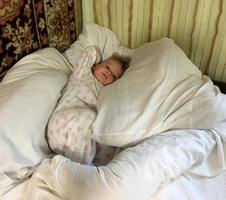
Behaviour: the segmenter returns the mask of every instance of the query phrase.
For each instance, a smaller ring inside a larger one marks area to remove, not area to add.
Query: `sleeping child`
[[[100,63],[101,57],[97,49],[93,46],[92,46],[85,49],[79,61],[77,66],[75,66],[66,86],[62,92],[62,96],[54,112],[50,118],[47,129],[47,140],[50,147],[54,152],[64,155],[74,161],[85,164],[89,164],[92,162],[96,152],[96,143],[91,139],[92,131],[92,124],[96,117],[97,111],[96,107],[97,99],[101,88],[112,83],[121,77],[127,68],[129,63],[129,58],[114,54],[109,58],[101,62]]]

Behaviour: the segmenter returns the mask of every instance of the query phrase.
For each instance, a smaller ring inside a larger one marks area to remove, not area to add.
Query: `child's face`
[[[118,79],[123,75],[122,64],[116,60],[110,58],[102,62],[95,65],[93,71],[94,76],[105,86],[112,83],[113,82]]]

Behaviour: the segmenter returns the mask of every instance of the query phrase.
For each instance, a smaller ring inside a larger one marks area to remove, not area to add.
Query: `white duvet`
[[[65,58],[54,48],[46,48],[25,57],[15,64],[13,68],[8,72],[0,84],[0,197],[14,187],[22,182],[27,177],[31,175],[35,168],[44,158],[49,157],[50,152],[45,139],[45,131],[46,125],[59,97],[62,89],[66,82],[68,77],[72,70],[71,66]]]
[[[108,128],[113,127],[120,128],[125,126],[130,132],[122,132],[125,134],[116,134],[116,139],[114,133],[120,132],[108,131],[113,135],[104,135],[105,139],[108,137],[109,144],[114,144],[115,141],[121,143],[131,141],[140,142],[135,146],[127,148],[119,154],[107,165],[98,167],[79,164],[61,156],[57,156],[52,159],[44,160],[31,178],[30,186],[27,191],[27,200],[33,195],[33,199],[51,199],[57,198],[81,200],[148,200],[152,194],[156,192],[161,185],[166,185],[168,182],[182,174],[210,177],[214,176],[225,170],[226,144],[226,114],[225,95],[221,94],[218,88],[214,87],[212,83],[208,77],[202,77],[200,72],[190,62],[186,60],[186,70],[183,69],[184,54],[176,53],[180,50],[170,43],[167,42],[158,48],[161,54],[156,50],[158,57],[150,56],[153,62],[156,58],[159,62],[156,71],[150,70],[153,74],[161,72],[164,76],[169,82],[161,81],[157,75],[156,82],[150,81],[146,88],[146,93],[142,93],[143,101],[139,102],[134,98],[129,98],[127,101],[134,100],[133,104],[142,105],[145,101],[145,110],[142,106],[132,107],[129,111],[140,108],[139,112],[134,114],[142,113],[141,118],[139,114],[132,125],[127,127],[130,115],[126,118],[126,112],[123,113],[124,121],[117,114],[117,105],[113,112],[116,112],[111,119],[111,112],[103,120]],[[135,93],[125,90],[124,93],[117,93],[127,97],[137,93],[140,85],[133,85]],[[153,136],[149,138],[140,131],[144,127],[145,131],[149,130],[155,132]],[[140,74],[144,74],[145,70],[139,67],[133,76]],[[152,92],[148,98],[144,98],[146,97],[149,86]],[[179,71],[180,77],[171,72]],[[120,80],[115,83],[116,86],[120,87]],[[149,53],[142,50],[139,54]],[[163,50],[166,46],[173,49],[169,49]],[[111,123],[116,121],[121,119],[118,123]],[[115,96],[115,103],[118,96],[114,94]],[[164,73],[166,65],[168,70]],[[147,59],[143,63],[148,63]],[[151,106],[154,102],[156,106]],[[122,79],[127,76],[125,74]]]
[[[205,130],[201,129],[190,129],[170,130],[164,133],[160,133],[142,141],[138,145],[125,149],[119,154],[107,165],[98,167],[90,165],[86,165],[71,161],[63,156],[59,155],[52,158],[43,160],[39,166],[39,161],[48,155],[41,157],[31,166],[32,171],[28,171],[29,167],[23,163],[24,168],[14,168],[14,173],[26,168],[26,172],[34,172],[26,186],[20,198],[29,200],[33,199],[38,200],[48,199],[55,200],[65,199],[76,200],[149,200],[154,193],[162,186],[162,187],[183,173],[188,176],[192,175],[212,177],[222,172],[225,168],[226,146],[226,122],[222,121],[221,123],[217,123]],[[62,74],[57,70],[59,76],[63,76],[60,86],[57,90],[57,94],[65,82],[65,73]],[[68,63],[64,64],[62,57],[57,57],[58,62],[67,69],[69,69]],[[25,177],[31,174],[25,173],[25,176],[9,180],[13,182],[23,181]],[[225,98],[216,87],[214,88],[215,94]],[[220,106],[225,107],[225,102],[218,101]],[[204,116],[207,120],[213,116]],[[4,185],[1,185],[1,189],[5,191]],[[43,111],[37,109],[37,112],[43,113]],[[35,138],[36,131],[32,138]],[[209,82],[208,86],[211,86],[211,82]],[[44,122],[40,128],[44,127]],[[51,67],[54,63],[50,62]],[[37,164],[37,168],[33,167]],[[4,180],[0,183],[4,184]],[[54,102],[57,102],[55,97]],[[15,140],[10,141],[15,143]]]
[[[218,173],[225,168],[224,164],[225,156],[222,151],[225,147],[225,141],[219,139],[219,135],[216,135],[210,131],[196,130],[185,130],[181,131],[172,131],[167,133],[154,136],[135,146],[127,149],[123,151],[111,161],[108,165],[99,167],[83,165],[73,162],[66,158],[61,156],[57,156],[52,159],[44,160],[31,178],[30,185],[27,189],[26,194],[27,199],[56,199],[60,198],[65,199],[84,200],[148,200],[158,189],[161,186],[167,185],[169,181],[177,177],[182,173],[191,174],[197,174],[198,171],[205,173],[210,169]]]

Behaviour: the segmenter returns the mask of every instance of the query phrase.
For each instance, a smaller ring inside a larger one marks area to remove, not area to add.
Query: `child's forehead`
[[[111,58],[108,58],[102,62],[116,61],[115,59],[110,57]]]

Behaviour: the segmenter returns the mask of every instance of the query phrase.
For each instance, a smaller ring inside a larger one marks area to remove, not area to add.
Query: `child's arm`
[[[84,49],[84,50],[82,54],[80,60],[79,58],[78,64],[74,69],[73,73],[77,76],[81,77],[86,75],[90,71],[94,64],[95,64],[101,61],[101,57],[99,52],[97,48],[95,46],[91,46]]]

